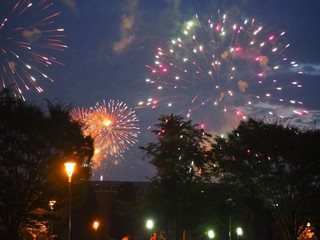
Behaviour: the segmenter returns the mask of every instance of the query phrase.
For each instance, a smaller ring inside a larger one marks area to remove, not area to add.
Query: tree
[[[139,200],[137,197],[134,186],[133,182],[125,182],[119,185],[117,192],[117,196],[115,200],[115,206],[112,212],[112,236],[115,238],[120,239],[125,236],[129,236],[134,238],[138,234],[137,230],[138,230],[140,226],[140,222],[138,221],[140,212]]]
[[[150,163],[151,163],[157,168],[157,173],[153,180],[155,181],[177,183],[187,183],[210,180],[209,161],[208,151],[205,146],[209,146],[210,141],[209,140],[210,134],[205,133],[203,129],[199,129],[197,124],[193,125],[192,124],[191,120],[184,121],[182,117],[173,115],[167,116],[161,115],[159,119],[160,122],[154,125],[159,128],[151,131],[157,135],[158,141],[157,143],[148,143],[147,147],[142,146],[139,148],[146,152],[144,158],[151,157]]]
[[[66,160],[71,159],[77,163],[77,170],[74,176],[75,181],[81,179],[88,179],[90,175],[89,167],[93,151],[93,142],[91,137],[83,137],[79,123],[71,121],[69,114],[69,109],[58,104],[54,105],[48,102],[48,114],[36,106],[22,100],[14,98],[10,90],[4,89],[0,94],[0,209],[1,219],[7,229],[8,235],[8,239],[19,239],[19,232],[23,226],[27,225],[34,211],[39,208],[47,208],[49,200],[56,199],[60,204],[67,195],[65,186],[66,176],[63,164]]]
[[[151,158],[150,162],[157,168],[157,174],[152,180],[157,187],[155,192],[156,196],[152,200],[150,208],[157,213],[158,222],[163,221],[163,227],[172,232],[171,238],[179,238],[182,234],[182,229],[186,229],[187,216],[192,204],[192,200],[195,200],[193,193],[200,187],[193,183],[209,182],[211,180],[209,155],[206,146],[210,146],[209,141],[210,135],[204,132],[203,129],[199,129],[197,124],[193,125],[191,120],[184,121],[182,117],[172,115],[168,116],[160,115],[159,122],[155,125],[158,129],[151,131],[157,135],[158,143],[148,143],[148,147],[139,147],[146,152],[144,158],[148,157]],[[162,209],[157,209],[160,205]]]
[[[244,192],[250,195],[261,199],[271,212],[277,224],[281,235],[281,239],[294,240],[298,237],[302,230],[300,226],[305,226],[308,222],[312,222],[319,213],[318,203],[320,182],[319,175],[320,166],[319,159],[320,139],[320,130],[301,130],[295,127],[283,125],[277,121],[267,123],[262,120],[255,120],[250,118],[246,121],[242,121],[237,128],[227,135],[227,138],[215,137],[213,147],[214,158],[219,167],[218,175],[222,182],[226,182],[240,187]]]

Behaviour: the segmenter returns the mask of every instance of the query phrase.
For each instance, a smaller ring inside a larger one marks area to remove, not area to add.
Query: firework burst
[[[121,158],[123,153],[136,143],[139,132],[138,119],[135,114],[136,113],[124,103],[119,101],[110,100],[107,104],[105,101],[98,103],[89,109],[80,108],[74,109],[71,113],[72,118],[83,123],[83,131],[86,136],[92,136],[94,140],[95,153],[93,159],[95,169],[96,168],[101,166],[102,161],[111,158],[109,157]]]
[[[17,96],[24,99],[23,91],[34,88],[39,92],[43,92],[43,88],[39,84],[39,79],[46,79],[53,82],[53,79],[45,73],[47,68],[55,64],[62,64],[54,57],[50,54],[58,50],[63,50],[67,47],[61,43],[64,33],[64,29],[55,27],[55,18],[61,13],[52,11],[53,3],[45,0],[32,1],[24,0],[19,0],[15,1],[6,1],[10,6],[4,13],[9,16],[1,16],[6,7],[2,6],[0,18],[0,54],[1,76],[1,88],[12,88]]]
[[[170,107],[173,112],[191,117],[192,112],[202,109],[206,114],[202,119],[201,127],[206,127],[211,117],[223,113],[230,113],[246,117],[244,109],[266,103],[275,108],[268,114],[276,114],[280,117],[285,117],[279,111],[279,106],[286,104],[296,105],[295,113],[302,114],[301,108],[302,102],[294,98],[295,91],[303,86],[299,82],[299,76],[303,72],[299,72],[297,63],[287,58],[285,53],[290,44],[284,42],[285,32],[267,32],[262,24],[256,24],[254,19],[242,19],[238,21],[233,21],[218,11],[217,16],[202,22],[196,15],[192,20],[185,23],[180,37],[174,38],[166,48],[158,47],[154,65],[147,65],[151,75],[146,80],[152,96],[145,101],[139,101],[139,107],[150,107],[154,109],[161,106]]]

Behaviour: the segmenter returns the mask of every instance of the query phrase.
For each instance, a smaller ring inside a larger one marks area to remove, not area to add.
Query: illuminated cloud
[[[318,76],[320,75],[320,65],[317,63],[298,63],[293,66],[290,66],[292,67],[285,69],[287,70],[282,73],[290,73],[294,72],[295,73],[299,72],[303,74],[301,75]]]
[[[130,13],[122,15],[121,19],[120,30],[120,40],[114,43],[113,46],[113,51],[117,53],[119,53],[125,49],[128,45],[134,41],[136,37],[133,31],[133,27],[135,22],[134,8],[135,9],[139,2],[140,1],[137,0],[133,1],[128,1],[128,5],[127,3],[126,8],[125,10]]]
[[[76,6],[75,0],[62,0],[64,3],[72,9],[75,10]]]
[[[122,20],[120,28],[121,39],[119,41],[114,43],[113,48],[114,52],[118,53],[125,49],[127,45],[128,45],[135,39],[135,35],[131,33],[130,32],[134,23],[134,18],[133,14],[132,16],[123,15],[122,18]]]
[[[298,69],[299,67],[299,70],[303,72],[305,74],[315,76],[319,76],[320,74],[320,66],[319,64],[305,63],[300,63]]]
[[[174,4],[173,5],[175,10],[176,9],[178,8],[180,4],[180,0],[166,0],[166,2]]]
[[[311,129],[315,127],[320,116],[320,110],[302,110],[294,104],[292,106],[288,105],[286,106],[280,105],[270,104],[266,102],[260,102],[247,106],[241,107],[241,111],[246,113],[246,115],[254,118],[263,119],[279,119],[282,123],[287,124],[298,127],[298,128],[303,129],[308,128],[306,129]]]

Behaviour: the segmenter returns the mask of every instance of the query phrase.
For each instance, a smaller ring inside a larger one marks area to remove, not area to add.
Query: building
[[[144,221],[141,219],[132,219],[129,217],[121,216],[121,214],[118,214],[116,205],[118,200],[131,202],[134,201],[137,205],[141,205],[145,195],[149,191],[152,186],[152,182],[129,182],[107,181],[92,181],[91,183],[92,187],[95,197],[98,209],[96,218],[101,222],[101,228],[104,230],[101,230],[104,236],[111,236],[119,239],[125,235],[129,234],[138,229],[135,228],[139,228],[139,220]],[[145,228],[142,225],[141,228]]]

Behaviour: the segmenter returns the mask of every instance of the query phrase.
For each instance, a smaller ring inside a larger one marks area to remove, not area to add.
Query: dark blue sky
[[[285,41],[290,43],[290,47],[286,51],[286,56],[298,62],[300,70],[305,73],[299,79],[304,88],[290,93],[303,101],[303,109],[307,109],[310,113],[300,117],[290,116],[291,122],[307,125],[317,126],[320,106],[319,90],[320,60],[320,2],[316,0],[228,0],[220,1],[204,0],[200,1],[184,0],[134,0],[130,1],[118,0],[56,0],[51,10],[62,13],[55,18],[55,25],[65,29],[65,36],[61,41],[69,47],[64,51],[47,51],[65,65],[63,66],[55,65],[43,70],[54,79],[54,83],[42,79],[39,83],[44,89],[43,93],[39,93],[33,89],[23,92],[27,100],[45,106],[44,98],[54,102],[71,104],[75,107],[88,108],[103,100],[113,99],[123,101],[130,107],[136,109],[136,114],[140,121],[141,133],[137,144],[124,154],[124,159],[117,165],[105,161],[104,180],[145,180],[145,176],[151,176],[154,172],[148,161],[141,159],[142,153],[137,147],[153,140],[152,134],[146,128],[156,123],[160,114],[179,113],[185,114],[188,110],[182,101],[179,107],[170,109],[160,106],[154,110],[146,108],[137,108],[138,102],[151,96],[152,92],[145,82],[151,71],[145,65],[153,65],[157,47],[168,48],[172,39],[183,35],[181,29],[185,22],[197,15],[202,20],[216,17],[218,9],[232,18],[254,18],[257,23],[262,23],[266,36],[270,33],[286,31]],[[199,111],[192,120],[200,125],[201,118],[211,118],[212,127],[208,127],[208,131],[221,133],[235,126],[239,119],[214,118]],[[243,106],[241,110],[259,117],[264,117],[270,111],[278,112],[292,109],[286,105],[257,102],[255,106]],[[0,13],[1,18],[10,16],[9,10],[5,10],[10,0],[0,0],[1,8]],[[185,97],[185,101],[196,91],[190,85]],[[210,113],[219,116],[221,112],[214,112]],[[17,17],[16,21],[24,20]],[[200,94],[205,91],[201,88]],[[249,72],[248,68],[243,71]]]

